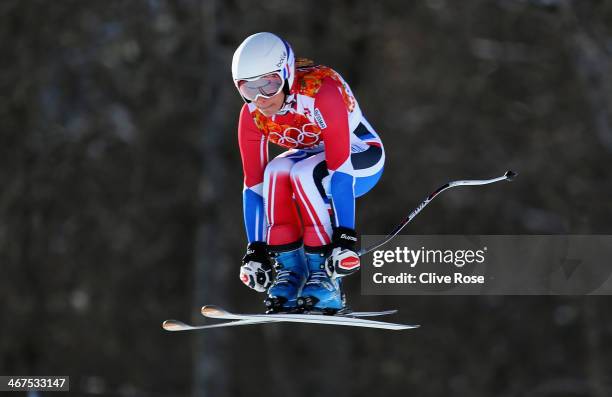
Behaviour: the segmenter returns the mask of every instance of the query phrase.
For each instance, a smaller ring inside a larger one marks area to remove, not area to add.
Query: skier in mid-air
[[[350,88],[340,75],[329,67],[318,65],[307,59],[297,59],[288,43],[272,33],[264,32],[248,36],[235,52],[232,63],[233,80],[245,103],[239,116],[238,137],[244,172],[243,208],[248,245],[240,271],[240,280],[251,288],[268,295],[265,302],[269,312],[288,311],[298,308],[333,313],[344,308],[345,302],[341,287],[341,278],[358,271],[360,264],[356,248],[357,238],[355,230],[355,199],[372,189],[381,177],[385,158],[381,140],[364,116]],[[269,162],[268,156],[268,141],[289,149]]]

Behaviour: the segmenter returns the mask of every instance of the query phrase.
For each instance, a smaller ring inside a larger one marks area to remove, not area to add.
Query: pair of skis
[[[398,312],[394,310],[375,312],[352,312],[348,311],[341,314],[331,315],[282,313],[278,314],[235,314],[214,306],[204,306],[201,311],[204,316],[210,318],[227,320],[223,323],[199,326],[188,325],[177,320],[165,320],[162,327],[168,331],[183,331],[267,323],[283,322],[308,323],[362,327],[395,330],[413,329],[420,326],[384,322],[371,320],[364,318],[392,314]],[[385,244],[395,237],[426,206],[438,195],[447,189],[459,186],[471,186],[484,185],[504,181],[512,181],[518,174],[509,170],[503,176],[482,180],[463,180],[453,181],[441,186],[433,192],[422,202],[390,233],[384,238],[373,245],[359,251],[359,256],[364,255]]]
[[[288,322],[293,323],[305,323],[348,326],[370,328],[393,330],[401,330],[417,328],[420,325],[410,325],[370,320],[363,318],[394,314],[398,310],[392,310],[373,312],[347,312],[343,314],[328,315],[316,314],[296,314],[290,313],[268,314],[237,314],[229,312],[217,306],[204,306],[201,310],[201,314],[208,318],[227,320],[226,322],[199,326],[190,325],[177,320],[165,320],[162,326],[166,331],[184,331],[257,324],[268,323]]]

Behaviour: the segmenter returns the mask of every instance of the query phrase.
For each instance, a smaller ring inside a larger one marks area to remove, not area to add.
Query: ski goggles
[[[240,93],[243,97],[250,101],[255,101],[260,96],[265,98],[269,98],[279,93],[283,89],[284,82],[279,72],[275,72],[263,76],[250,79],[243,79],[238,81],[237,86]]]

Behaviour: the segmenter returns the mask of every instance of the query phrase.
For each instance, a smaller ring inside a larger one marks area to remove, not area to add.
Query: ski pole
[[[462,180],[452,181],[440,187],[433,192],[410,213],[392,232],[375,244],[369,247],[360,249],[357,255],[362,256],[385,244],[395,237],[413,218],[439,194],[447,189],[458,186],[468,186],[485,185],[505,180],[508,181],[512,181],[518,174],[510,170],[503,175],[503,176],[495,178],[482,180]]]

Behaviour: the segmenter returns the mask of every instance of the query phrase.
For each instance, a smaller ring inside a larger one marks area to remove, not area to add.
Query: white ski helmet
[[[277,71],[285,83],[286,93],[289,93],[293,84],[295,72],[295,56],[289,44],[275,34],[267,32],[260,32],[247,37],[236,50],[233,56],[232,63],[232,75],[235,86],[238,88],[238,81],[257,77],[272,73]]]

